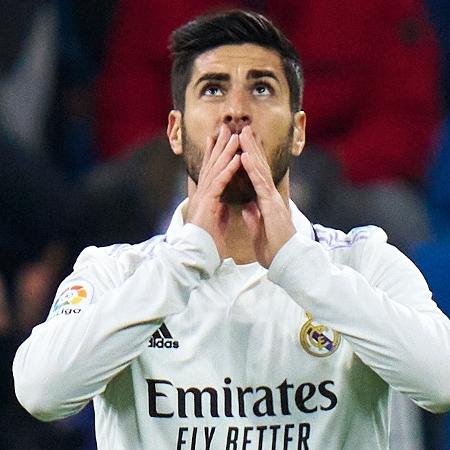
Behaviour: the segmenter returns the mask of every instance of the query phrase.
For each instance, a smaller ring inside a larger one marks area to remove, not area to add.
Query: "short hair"
[[[236,45],[250,43],[269,49],[275,50],[280,56],[287,81],[289,86],[291,111],[296,112],[301,109],[303,90],[303,72],[299,56],[291,43],[277,27],[264,16],[258,13],[236,9],[212,14],[202,15],[189,22],[177,29],[171,34],[169,47],[173,58],[171,77],[173,107],[184,113],[186,88],[192,76],[193,65],[196,58],[203,53],[214,48],[225,45]]]

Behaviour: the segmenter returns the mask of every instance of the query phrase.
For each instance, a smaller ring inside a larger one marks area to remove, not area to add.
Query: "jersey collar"
[[[297,207],[292,200],[289,200],[289,205],[292,219],[294,226],[298,232],[304,236],[313,240],[315,239],[315,233],[311,223],[310,222]],[[180,231],[184,224],[183,215],[184,209],[187,207],[188,199],[186,199],[181,203],[179,204],[174,213],[171,221],[166,233],[167,238],[171,239],[175,235]]]

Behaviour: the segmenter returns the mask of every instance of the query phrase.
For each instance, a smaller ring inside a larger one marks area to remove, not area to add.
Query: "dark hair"
[[[171,78],[173,107],[183,112],[185,104],[185,92],[192,75],[193,64],[196,58],[204,52],[223,45],[251,43],[277,51],[281,58],[286,78],[289,86],[291,110],[295,113],[301,109],[303,86],[303,74],[299,57],[290,41],[267,18],[260,14],[242,10],[231,10],[218,13],[200,16],[180,27],[173,32],[170,39],[170,48],[173,58]]]

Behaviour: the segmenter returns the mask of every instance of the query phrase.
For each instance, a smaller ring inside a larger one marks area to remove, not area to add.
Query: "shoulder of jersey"
[[[80,254],[75,264],[75,269],[90,263],[97,263],[103,265],[121,265],[123,269],[127,268],[132,269],[146,259],[153,257],[154,248],[166,238],[162,235],[158,235],[146,241],[136,244],[131,244],[123,243],[100,247],[91,246],[84,249]]]
[[[353,228],[347,233],[342,231],[316,224],[315,223],[314,227],[319,243],[328,250],[333,250],[343,248],[352,248],[368,242],[377,243],[387,243],[387,236],[382,228],[372,225]]]

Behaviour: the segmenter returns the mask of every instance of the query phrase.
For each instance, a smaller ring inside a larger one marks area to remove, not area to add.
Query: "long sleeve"
[[[319,243],[306,239],[298,233],[287,242],[277,254],[268,272],[269,279],[286,290],[291,297],[317,320],[339,332],[351,345],[356,355],[394,388],[406,394],[421,407],[434,412],[442,412],[450,409],[450,386],[448,379],[450,372],[450,320],[442,313],[431,299],[431,294],[423,277],[411,261],[396,249],[384,242],[385,234],[379,229],[366,238],[352,244],[359,247],[345,264],[334,262],[328,251]],[[346,252],[345,247],[336,252]]]
[[[46,322],[35,327],[31,335],[18,349],[13,366],[16,394],[20,402],[31,414],[42,420],[54,420],[76,413],[93,397],[103,392],[110,380],[134,360],[146,347],[146,341],[165,316],[181,312],[187,304],[191,291],[214,272],[220,261],[215,245],[209,234],[189,223],[170,242],[159,242],[149,254],[130,249],[121,252],[113,247],[104,249],[88,248],[80,255],[72,273],[61,285],[55,300],[69,287],[74,286],[82,292],[85,304],[81,301],[74,310],[78,314],[55,313],[53,308]]]

